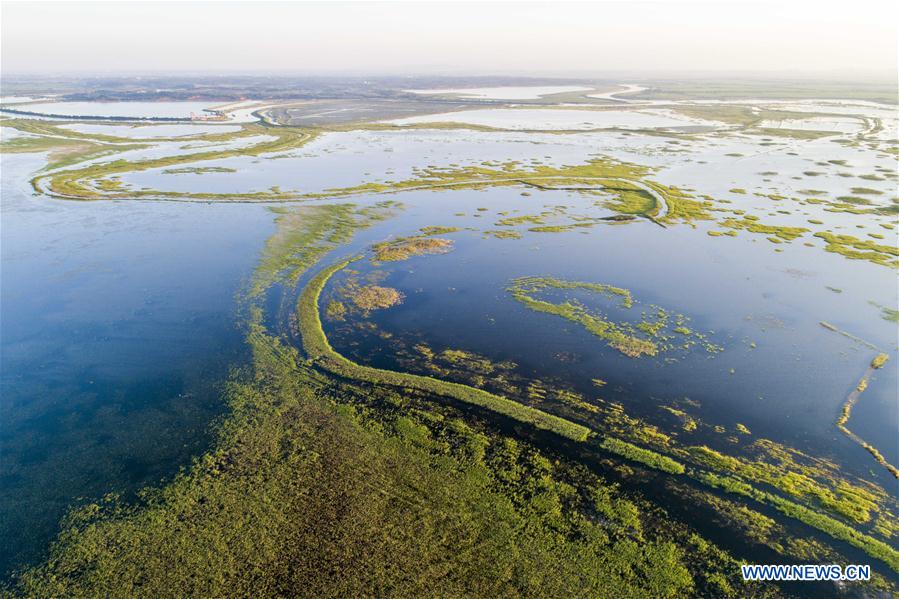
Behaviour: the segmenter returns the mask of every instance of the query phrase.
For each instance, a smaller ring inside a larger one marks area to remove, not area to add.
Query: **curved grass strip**
[[[606,450],[629,459],[672,474],[685,474],[685,468],[682,464],[668,457],[651,450],[645,449],[624,441],[611,437],[606,437],[599,445]]]
[[[357,256],[337,263],[325,268],[309,281],[299,298],[298,307],[299,326],[305,350],[309,357],[316,360],[325,368],[341,376],[373,383],[379,383],[411,388],[450,397],[468,403],[483,407],[517,420],[577,441],[585,441],[591,433],[589,428],[493,394],[483,390],[426,376],[390,371],[357,364],[335,351],[330,345],[322,327],[319,311],[319,299],[324,286],[332,275],[361,257]]]
[[[318,300],[325,285],[332,275],[362,257],[357,256],[334,264],[318,273],[307,285],[300,297],[298,305],[300,331],[307,354],[327,369],[341,376],[378,384],[386,384],[417,389],[446,396],[483,407],[577,441],[584,441],[592,434],[589,429],[580,425],[478,389],[429,377],[379,369],[356,364],[332,349],[322,328],[318,307]],[[771,506],[787,516],[798,520],[835,538],[849,543],[899,572],[899,552],[880,540],[875,539],[833,518],[781,497],[759,490],[736,478],[687,469],[680,463],[663,455],[611,437],[605,437],[598,443],[599,447],[620,456],[675,475],[686,474],[705,484],[747,497]]]
[[[728,476],[721,476],[710,473],[698,472],[690,475],[701,482],[728,492],[744,496],[773,507],[787,516],[798,520],[829,535],[836,539],[844,541],[873,557],[882,561],[895,571],[899,573],[899,552],[888,544],[863,533],[829,516],[822,514],[802,505],[767,492],[761,491],[738,479]]]
[[[36,191],[60,198],[83,200],[156,198],[161,199],[226,200],[280,200],[294,198],[295,194],[275,191],[235,194],[166,192],[151,190],[131,190],[114,192],[97,188],[97,181],[107,177],[159,168],[177,166],[241,156],[258,156],[264,154],[293,150],[302,146],[316,137],[316,133],[304,129],[267,127],[260,125],[246,125],[240,133],[245,136],[251,133],[274,137],[248,147],[239,148],[211,149],[189,154],[178,154],[137,161],[117,160],[43,174],[32,179],[32,185]]]

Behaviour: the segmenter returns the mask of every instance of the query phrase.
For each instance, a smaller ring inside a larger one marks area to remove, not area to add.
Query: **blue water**
[[[44,164],[40,156],[3,155],[2,163],[0,328],[0,424],[0,570],[4,572],[42,555],[68,507],[112,492],[130,496],[138,489],[173,474],[208,443],[210,423],[224,410],[220,384],[227,378],[228,368],[246,359],[241,333],[235,326],[235,296],[257,261],[263,242],[273,231],[273,216],[264,206],[121,202],[65,202],[34,196],[28,184],[29,174]]]

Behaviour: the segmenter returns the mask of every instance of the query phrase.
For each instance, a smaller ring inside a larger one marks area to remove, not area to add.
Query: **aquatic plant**
[[[493,237],[499,239],[520,239],[522,235],[520,232],[512,230],[485,230],[482,235]]]
[[[899,256],[899,247],[878,244],[868,240],[863,240],[847,234],[835,234],[827,232],[818,232],[813,235],[826,241],[825,251],[837,253],[849,259],[864,260],[877,264],[894,268],[899,267],[899,260],[895,259]]]
[[[328,303],[326,310],[326,316],[332,320],[343,320],[347,312],[346,306],[341,301],[333,300]]]
[[[636,358],[646,355],[653,356],[664,350],[672,349],[661,332],[670,328],[670,315],[663,309],[655,307],[655,320],[645,318],[636,324],[625,322],[615,322],[595,311],[591,311],[575,299],[555,303],[539,299],[536,295],[546,290],[584,290],[617,300],[620,308],[631,309],[635,303],[629,290],[605,284],[564,280],[551,277],[529,277],[515,278],[508,290],[514,299],[534,311],[556,315],[583,326],[589,333],[606,341],[609,346],[629,357]],[[692,331],[684,326],[685,318],[679,314],[671,331],[691,338],[688,347],[698,343],[711,354],[722,349],[708,342],[702,334]]]
[[[214,166],[208,166],[206,167],[185,167],[169,169],[165,169],[161,172],[164,174],[196,174],[219,173],[234,173],[238,171],[236,169],[228,167]]]
[[[606,437],[599,443],[602,448],[631,460],[642,463],[656,469],[675,474],[683,474],[685,470],[684,466],[675,460],[663,455],[611,437]]]
[[[758,218],[751,215],[747,215],[742,219],[726,219],[717,224],[721,226],[765,235],[774,236],[768,238],[777,243],[784,241],[791,241],[801,236],[810,230],[802,227],[792,227],[772,225],[768,225],[758,222]]]
[[[392,262],[406,260],[414,256],[445,253],[452,249],[453,241],[448,239],[418,236],[416,237],[401,237],[394,240],[377,243],[372,246],[373,254],[373,260],[380,262]]]
[[[313,264],[340,244],[346,242],[357,230],[365,228],[391,215],[400,206],[394,202],[389,201],[379,203],[367,208],[359,208],[351,204],[334,204],[318,206],[305,206],[293,209],[273,209],[277,214],[277,231],[266,243],[261,260],[255,271],[247,297],[252,298],[258,297],[276,282],[296,283],[300,276]]]

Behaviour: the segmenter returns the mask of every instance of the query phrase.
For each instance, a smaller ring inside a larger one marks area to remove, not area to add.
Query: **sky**
[[[614,72],[739,72],[871,74],[895,79],[899,46],[899,2],[866,0],[843,1],[821,0],[736,1],[718,0],[708,2],[619,0],[588,2],[134,2],[0,2],[0,69],[3,73],[192,72],[281,72],[317,74],[481,74],[597,76]]]

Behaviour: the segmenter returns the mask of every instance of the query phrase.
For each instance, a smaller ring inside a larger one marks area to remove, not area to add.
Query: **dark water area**
[[[665,415],[660,406],[678,406],[707,424],[723,426],[732,433],[737,422],[752,430],[751,438],[768,438],[817,457],[829,458],[847,471],[896,491],[895,480],[833,426],[843,403],[877,352],[820,325],[823,320],[873,343],[892,356],[886,367],[876,372],[852,416],[851,429],[876,447],[893,463],[899,458],[896,403],[897,373],[895,329],[869,301],[895,306],[895,275],[888,269],[792,243],[778,254],[764,237],[744,234],[734,239],[710,239],[703,228],[681,226],[663,229],[643,220],[625,225],[600,225],[583,232],[527,233],[519,240],[485,238],[475,230],[442,235],[456,243],[451,253],[373,265],[366,261],[353,264],[363,274],[379,273],[380,284],[397,288],[406,296],[402,305],[371,313],[367,320],[409,347],[421,341],[436,351],[449,348],[475,352],[498,362],[511,360],[524,377],[557,380],[587,396],[622,403],[628,413],[656,423]],[[689,329],[703,333],[725,351],[712,355],[699,346],[636,359],[626,357],[578,325],[554,315],[534,312],[513,299],[507,289],[514,278],[524,276],[544,276],[614,285],[631,291],[636,305],[629,311],[611,309],[609,299],[567,292],[591,309],[633,320],[653,304],[687,317]],[[497,212],[517,207],[519,214],[538,212],[543,204],[577,206],[578,199],[555,191],[525,200],[514,190],[496,189],[481,193],[425,194],[413,201],[410,193],[402,199],[410,207],[398,218],[377,227],[382,238],[414,234],[418,228],[430,225],[491,228]],[[366,331],[326,321],[324,326],[336,350],[360,362],[391,369],[403,369],[387,341]],[[728,443],[698,433],[681,436],[693,443],[727,447]],[[608,384],[598,391],[590,381],[603,378]],[[842,294],[827,290],[827,284],[845,288]],[[339,275],[327,289],[333,290],[342,283]]]
[[[115,492],[129,499],[139,489],[173,475],[210,442],[210,425],[225,409],[221,390],[230,368],[248,360],[241,331],[236,328],[235,296],[254,268],[263,242],[273,231],[273,215],[262,206],[186,204],[143,202],[63,202],[33,196],[28,185],[29,174],[43,165],[40,156],[8,155],[2,156],[2,280],[0,368],[0,570],[5,578],[13,569],[41,558],[68,508]]]

